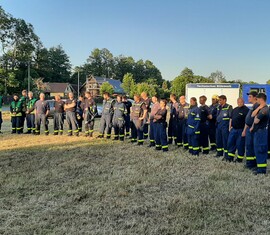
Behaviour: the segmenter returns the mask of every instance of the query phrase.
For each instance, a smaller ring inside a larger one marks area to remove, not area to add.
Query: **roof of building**
[[[46,88],[45,91],[45,92],[56,93],[62,93],[66,92],[66,91],[68,87],[72,87],[74,89],[73,85],[72,85],[68,83],[53,83],[47,82],[49,83],[45,83]]]

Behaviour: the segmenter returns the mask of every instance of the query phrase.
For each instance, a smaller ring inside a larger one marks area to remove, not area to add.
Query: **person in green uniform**
[[[11,103],[10,108],[11,118],[12,128],[12,132],[10,133],[14,134],[16,133],[21,134],[22,132],[21,124],[22,116],[22,104],[20,100],[19,99],[18,95],[14,94],[13,97],[13,101]]]

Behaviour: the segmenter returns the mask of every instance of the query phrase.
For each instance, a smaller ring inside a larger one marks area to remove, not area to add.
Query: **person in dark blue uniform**
[[[84,97],[82,94],[80,97],[79,95],[79,100],[77,101],[76,112],[76,119],[78,124],[78,128],[79,132],[82,132],[83,115]]]
[[[153,96],[152,97],[152,101],[153,105],[152,103],[151,111],[149,116],[150,122],[149,120],[150,124],[150,143],[148,147],[153,147],[157,144],[155,144],[155,139],[156,123],[154,121],[154,117],[157,112],[160,108],[160,102],[159,104],[158,99],[156,95],[155,95]]]
[[[201,117],[200,126],[200,137],[199,144],[200,142],[200,147],[202,147],[202,153],[205,154],[209,154],[209,149],[210,151],[209,144],[209,125],[208,121],[212,118],[209,107],[206,105],[207,97],[203,95],[204,96],[200,96],[199,101],[201,106],[199,107],[200,111],[200,119]]]
[[[230,131],[228,139],[228,159],[226,159],[230,162],[234,160],[236,149],[237,151],[237,157],[236,162],[242,162],[244,158],[245,150],[245,137],[242,136],[243,131],[245,126],[245,120],[247,115],[249,111],[248,107],[244,105],[244,101],[242,97],[237,99],[238,106],[232,110],[232,112],[230,116],[230,120],[229,129]]]
[[[103,95],[104,100],[103,101],[103,106],[102,115],[100,121],[100,133],[98,137],[99,138],[103,138],[104,136],[105,130],[106,132],[106,138],[109,139],[111,138],[112,122],[113,112],[114,112],[113,108],[115,101],[115,100],[111,98],[109,93],[107,92],[106,91]]]
[[[254,121],[254,117],[252,117],[252,114],[254,110],[256,110],[259,105],[257,102],[257,97],[258,93],[256,91],[252,91],[246,95],[248,95],[248,102],[252,104],[252,106],[249,111],[249,112],[246,117],[245,122],[245,127],[243,131],[242,136],[245,137],[246,160],[246,164],[245,167],[252,170],[256,168],[256,158],[254,148],[254,133],[250,131],[250,129],[252,126]]]
[[[123,96],[122,100],[126,107],[127,113],[125,116],[125,131],[126,137],[129,137],[130,135],[130,110],[132,106],[132,104],[127,98],[127,96]]]
[[[177,144],[177,118],[178,120],[177,113],[179,104],[176,99],[176,95],[175,94],[171,94],[170,97],[170,115],[168,135],[168,144],[172,144],[174,139],[176,146]]]
[[[125,104],[122,101],[122,97],[121,95],[117,95],[116,101],[114,104],[114,112],[112,122],[114,130],[114,140],[117,140],[124,141],[124,135],[125,121],[125,117],[126,113],[127,113]]]
[[[85,92],[85,98],[83,106],[83,110],[84,110],[83,114],[83,118],[85,125],[85,137],[89,137],[92,138],[93,136],[95,119],[98,114],[97,107],[95,102],[90,92]]]
[[[222,160],[226,160],[228,156],[228,150],[227,146],[229,133],[229,127],[230,117],[232,110],[232,106],[226,103],[228,98],[224,95],[220,95],[222,96],[219,96],[219,105],[217,115],[217,122],[216,135],[217,141],[216,139],[217,149],[217,153],[216,157],[219,157],[224,156]]]
[[[179,99],[179,105],[177,111],[177,146],[179,147],[183,146],[186,149],[188,149],[188,141],[186,131],[186,125],[189,109],[189,105],[186,101],[185,96],[181,96]]]
[[[209,107],[211,116],[211,119],[209,119],[209,138],[211,150],[214,151],[216,150],[216,127],[217,111],[219,99],[219,96],[217,95],[213,95],[212,98],[212,103]]]
[[[166,108],[167,102],[165,99],[161,99],[163,100],[160,100],[160,107],[154,116],[154,120],[153,121],[155,124],[155,136],[156,150],[161,150],[162,148],[163,152],[169,151],[168,150],[167,134],[166,132],[167,124],[166,122],[167,110]]]
[[[200,116],[200,110],[198,107],[197,103],[197,99],[194,97],[193,96],[190,100],[190,107],[187,122],[187,132],[189,147],[189,153],[191,153],[193,155],[198,156],[199,154],[199,148],[200,124],[201,119]]]
[[[252,114],[252,117],[254,117],[254,122],[251,128],[250,129],[251,132],[254,132],[254,147],[257,165],[257,170],[254,174],[266,174],[267,167],[268,147],[268,132],[267,128],[269,120],[269,109],[266,103],[267,97],[264,93],[259,93],[257,97],[257,100],[259,104],[259,107],[254,110]]]

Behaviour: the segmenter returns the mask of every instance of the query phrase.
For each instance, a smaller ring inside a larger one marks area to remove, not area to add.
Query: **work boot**
[[[59,135],[63,135],[63,131],[62,129],[59,133]]]
[[[96,137],[97,138],[104,138],[104,135],[101,134]]]
[[[54,135],[58,135],[58,132],[54,132],[53,136]]]
[[[77,132],[76,131],[75,136],[79,137],[79,132]]]

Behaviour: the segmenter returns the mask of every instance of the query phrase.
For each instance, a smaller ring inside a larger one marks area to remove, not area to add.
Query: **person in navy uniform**
[[[268,132],[267,128],[269,120],[269,109],[266,103],[267,97],[264,93],[259,93],[257,97],[257,100],[259,104],[259,107],[254,110],[252,114],[252,117],[254,117],[254,121],[252,126],[249,130],[254,133],[254,147],[257,165],[257,170],[254,174],[266,174],[267,167],[268,147]]]
[[[95,118],[97,117],[98,113],[96,104],[90,92],[85,92],[85,99],[83,105],[83,118],[85,126],[85,137],[89,137],[91,138],[93,137]]]
[[[167,125],[166,120],[167,114],[167,110],[166,108],[167,102],[165,99],[161,99],[160,102],[160,107],[154,116],[153,122],[155,126],[155,138],[156,150],[163,150],[163,152],[167,152],[168,150],[167,134],[166,131]]]
[[[168,131],[168,144],[172,144],[174,139],[176,146],[177,144],[177,115],[179,104],[176,99],[176,95],[175,94],[171,94],[170,97],[170,117]]]
[[[245,126],[245,120],[247,115],[249,111],[248,107],[244,105],[244,101],[242,97],[237,99],[238,106],[232,110],[230,117],[229,131],[230,131],[228,139],[228,160],[229,162],[234,161],[236,149],[237,151],[237,157],[236,162],[242,162],[244,158],[245,150],[245,137],[242,136],[243,131]]]
[[[113,108],[115,101],[115,100],[111,98],[109,93],[108,92],[104,92],[103,97],[103,106],[102,115],[100,121],[100,133],[98,137],[96,138],[104,138],[104,134],[106,130],[106,138],[109,139],[111,138],[112,123],[113,113],[114,112]]]
[[[79,132],[82,132],[83,116],[83,111],[84,101],[84,97],[85,96],[81,95],[80,94],[79,99],[77,102],[76,111],[76,119],[78,124],[78,128]]]
[[[209,120],[212,119],[212,116],[210,112],[210,108],[206,105],[207,97],[203,95],[204,96],[200,96],[199,100],[200,104],[200,108],[199,106],[200,112],[200,119],[201,117],[200,126],[200,137],[199,144],[200,142],[200,147],[202,147],[202,153],[205,154],[209,154],[209,149],[210,151],[209,144]]]
[[[148,122],[150,111],[151,113],[151,99],[149,98],[147,93],[146,92],[142,92],[141,94],[141,98],[145,105],[147,109],[147,113],[146,118],[144,121],[144,128],[143,133],[144,139],[148,139],[149,133],[149,122]]]
[[[112,122],[114,130],[114,140],[117,140],[124,141],[125,118],[125,116],[127,112],[125,104],[122,101],[122,97],[121,95],[117,95],[116,101],[114,104],[114,112]]]
[[[38,101],[35,102],[35,110],[36,128],[36,135],[40,135],[40,128],[42,124],[43,126],[45,131],[45,135],[49,135],[48,122],[48,116],[50,109],[49,103],[45,100],[45,94],[43,93],[41,93]]]
[[[212,98],[212,103],[209,107],[211,116],[213,118],[209,119],[209,138],[211,150],[214,151],[216,150],[216,127],[217,111],[219,99],[219,96],[217,95],[213,95]]]
[[[159,104],[158,99],[156,95],[155,95],[153,96],[152,97],[152,105],[150,115],[149,117],[150,121],[150,142],[149,147],[154,147],[156,145],[155,143],[155,139],[156,123],[154,121],[154,117],[157,112],[160,108],[160,102]]]
[[[63,135],[64,117],[64,108],[65,102],[62,100],[61,99],[60,95],[56,95],[55,98],[54,105],[55,109],[54,116],[54,135]]]
[[[125,131],[126,137],[129,137],[130,135],[130,110],[132,106],[132,104],[127,98],[127,96],[123,96],[122,98],[122,102],[124,103],[126,107],[127,113],[125,116]]]
[[[183,146],[186,149],[188,149],[188,141],[186,131],[186,125],[189,109],[189,105],[186,101],[185,96],[181,96],[179,99],[179,105],[177,111],[177,146],[179,147]]]
[[[217,120],[216,135],[217,153],[216,157],[220,157],[223,156],[223,161],[227,159],[228,159],[228,147],[227,147],[229,132],[229,127],[230,117],[232,110],[232,106],[228,104],[227,103],[227,98],[225,95],[221,95],[220,97],[219,95],[219,105],[217,115]]]
[[[142,100],[141,99],[139,95],[135,94],[134,97],[134,103],[132,104],[131,111],[131,134],[131,142],[134,143],[138,141],[138,145],[143,145],[144,141],[143,137],[143,133],[144,127],[143,129],[144,123],[145,118],[146,120],[147,114],[147,110],[146,106]]]
[[[190,100],[190,107],[187,122],[187,132],[189,147],[189,153],[193,155],[198,156],[199,154],[199,147],[200,123],[201,118],[200,117],[200,110],[198,107],[197,103],[197,99],[194,97],[193,96]]]
[[[74,94],[71,92],[67,95],[69,95],[69,99],[66,100],[64,108],[66,112],[66,119],[68,126],[68,136],[72,136],[74,131],[74,133],[77,136],[79,136],[79,132],[78,125],[77,121],[76,116],[77,100],[74,98]]]
[[[245,167],[252,170],[256,168],[256,160],[254,148],[254,133],[250,131],[250,129],[252,126],[254,121],[254,117],[252,117],[252,115],[253,111],[257,109],[259,105],[257,102],[257,97],[258,93],[256,91],[252,91],[249,93],[247,93],[248,97],[248,102],[253,105],[252,106],[249,111],[249,112],[246,117],[245,122],[245,127],[242,133],[242,136],[245,137],[245,141],[246,159],[246,163]]]

